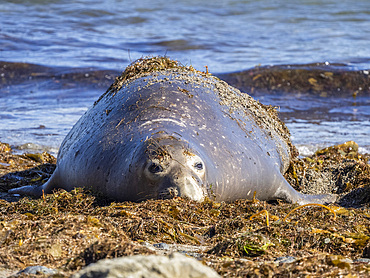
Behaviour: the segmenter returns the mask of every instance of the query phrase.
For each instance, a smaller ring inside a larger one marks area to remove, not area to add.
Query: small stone
[[[165,250],[170,250],[170,248],[168,244],[164,243],[155,243],[157,244],[153,244],[153,247]]]
[[[360,258],[356,259],[352,262],[357,263],[365,263],[370,264],[370,259],[368,258]]]
[[[50,274],[55,274],[58,272],[54,269],[51,269],[44,266],[30,266],[18,272],[18,276],[20,274],[45,274],[52,275]]]
[[[276,258],[274,262],[279,264],[284,263],[292,263],[296,261],[296,258],[291,256],[282,256],[284,257],[280,257]]]

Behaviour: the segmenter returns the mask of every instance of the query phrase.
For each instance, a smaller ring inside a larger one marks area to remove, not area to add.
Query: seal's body
[[[281,199],[291,202],[304,203],[329,201],[330,197],[324,195],[316,196],[300,194],[289,185],[282,175],[287,169],[290,163],[292,146],[289,140],[289,132],[276,116],[274,109],[263,106],[250,97],[216,78],[190,69],[178,67],[174,69],[169,69],[136,75],[126,80],[117,81],[78,121],[64,140],[59,151],[57,167],[52,177],[43,187],[38,189],[27,187],[13,189],[12,193],[26,193],[39,196],[43,188],[46,194],[57,188],[71,190],[76,187],[87,187],[104,196],[119,201],[138,201],[147,199],[168,198],[179,196],[201,201],[207,196],[218,201],[231,201],[244,198],[251,199],[256,191],[256,198],[262,200]]]

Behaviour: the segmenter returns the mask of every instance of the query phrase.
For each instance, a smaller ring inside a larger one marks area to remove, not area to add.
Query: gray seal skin
[[[56,188],[62,188],[68,191],[76,187],[88,188],[108,198],[119,201],[139,201],[147,199],[171,198],[178,196],[200,201],[207,197],[220,201],[233,201],[237,199],[252,199],[255,191],[257,200],[281,199],[293,203],[303,204],[310,203],[324,203],[333,201],[332,195],[304,195],[294,190],[283,176],[289,165],[291,158],[291,146],[288,129],[277,118],[274,109],[264,106],[219,79],[188,68],[181,67],[153,72],[138,74],[124,81],[116,82],[78,121],[63,141],[58,154],[57,168],[47,183],[38,188],[28,186],[11,190],[11,192],[39,196],[44,192],[49,193]]]

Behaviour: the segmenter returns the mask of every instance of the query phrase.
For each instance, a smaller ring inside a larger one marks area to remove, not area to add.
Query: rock
[[[285,263],[292,263],[296,261],[296,258],[291,256],[282,256],[284,257],[280,257],[276,258],[274,262],[278,264]]]
[[[157,243],[152,245],[156,248],[167,250],[170,250],[170,248],[168,244],[164,243]]]
[[[57,272],[57,271],[53,269],[48,268],[44,266],[30,266],[18,272],[17,275],[24,274],[49,274],[47,275],[56,274]]]
[[[370,264],[370,259],[368,258],[360,258],[356,259],[352,262],[357,263],[363,263]]]
[[[141,255],[111,259],[107,259],[101,260],[96,263],[90,265],[76,273],[71,278],[120,278],[124,277],[137,278],[143,278],[147,277],[156,278],[169,277],[174,278],[179,277],[184,278],[189,277],[193,278],[200,277],[221,277],[212,269],[199,262],[195,259],[187,257],[177,253],[173,253],[168,256],[159,256],[153,255],[145,256]]]

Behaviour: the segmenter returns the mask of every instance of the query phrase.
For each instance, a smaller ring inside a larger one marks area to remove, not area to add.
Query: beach
[[[250,1],[175,1],[80,1],[72,3],[62,0],[51,1],[3,1],[0,6],[0,276],[7,277],[31,266],[45,267],[43,274],[22,274],[18,277],[69,277],[98,260],[139,255],[168,255],[175,251],[204,264],[225,277],[270,277],[335,276],[368,277],[370,273],[370,140],[370,52],[370,5],[368,1]],[[295,189],[306,194],[334,194],[337,198],[336,203],[325,206],[314,204],[302,207],[278,200],[266,202],[256,199],[221,202],[209,199],[197,203],[182,197],[166,200],[148,200],[137,203],[106,200],[86,190],[76,189],[70,192],[60,190],[37,199],[7,193],[9,189],[27,185],[40,186],[48,180],[55,169],[60,145],[75,123],[108,89],[125,68],[136,60],[147,56],[167,56],[198,71],[221,79],[265,105],[272,105],[288,128],[297,153],[284,176]]]
[[[96,197],[89,192],[78,189],[68,192],[61,190],[37,199],[23,198],[8,194],[7,189],[24,185],[38,186],[47,180],[55,168],[55,158],[46,153],[21,155],[13,154],[9,145],[5,144],[0,145],[1,236],[3,243],[0,248],[0,255],[4,276],[16,273],[28,266],[41,266],[56,272],[59,277],[67,277],[90,264],[102,259],[138,255],[164,255],[178,252],[200,260],[223,276],[234,277],[249,275],[255,277],[282,276],[301,277],[302,273],[306,275],[321,275],[325,276],[354,275],[359,278],[369,276],[370,252],[369,222],[370,210],[370,167],[368,163],[369,155],[359,154],[355,142],[345,144],[322,150],[310,157],[295,160],[285,177],[297,190],[313,194],[331,193],[337,195],[337,203],[324,207],[313,204],[301,207],[280,201],[270,202],[255,200],[240,200],[230,203],[216,202],[209,199],[199,202],[178,198],[167,200],[150,200],[138,203],[127,202],[119,203]],[[44,277],[55,277],[48,274]]]

